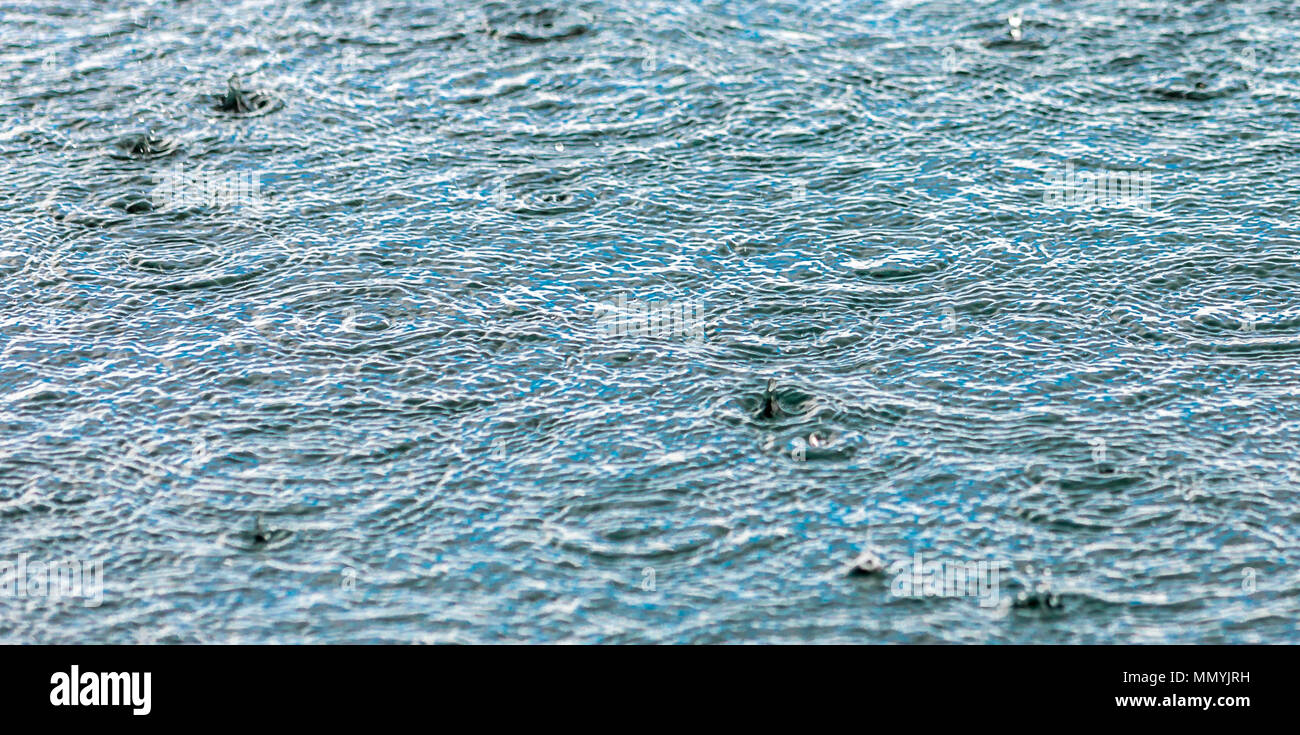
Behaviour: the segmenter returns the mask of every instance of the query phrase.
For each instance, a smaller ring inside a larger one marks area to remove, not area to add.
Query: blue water
[[[1300,10],[1281,0],[1246,2],[691,2],[686,0],[451,2],[99,2],[0,3],[0,197],[0,561],[102,563],[102,601],[0,592],[0,642],[1296,642],[1300,597],[1296,441],[1300,428],[1297,228]],[[846,567],[865,550],[892,567],[917,559],[1000,564],[997,599],[897,593],[897,570],[853,576]],[[1052,198],[1069,172],[1142,183],[1133,197]],[[160,199],[160,181],[198,174],[230,198]],[[264,106],[244,114],[219,109],[231,76]],[[761,416],[773,377],[775,414]]]

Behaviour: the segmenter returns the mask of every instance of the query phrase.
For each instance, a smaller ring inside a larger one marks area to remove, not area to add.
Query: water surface
[[[1287,2],[692,2],[680,0],[573,2],[43,2],[0,4],[0,156],[0,559],[102,561],[104,601],[0,597],[2,642],[1295,642],[1300,601],[1296,447],[1299,326],[1296,232],[1300,13]],[[893,595],[893,575],[847,576],[844,565],[869,548],[889,564],[921,558],[1003,563],[999,601]],[[1147,207],[1100,202],[1059,207],[1044,194],[1065,170],[1151,174]],[[701,308],[704,334],[609,334],[596,313],[619,299]],[[179,171],[221,182],[241,173],[259,182],[255,198],[159,205],[159,182]],[[249,114],[219,110],[230,76],[274,102]],[[777,378],[780,417],[755,419],[768,378]],[[1059,604],[1016,607],[1044,592]]]

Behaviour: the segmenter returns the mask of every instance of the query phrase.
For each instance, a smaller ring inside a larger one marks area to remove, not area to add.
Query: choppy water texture
[[[0,559],[104,561],[104,601],[0,597],[0,640],[11,642],[729,642],[1289,642],[1297,640],[1300,334],[1296,232],[1300,11],[1287,2],[487,2],[44,2],[3,7],[0,251]],[[894,596],[892,574],[846,575],[844,565],[871,548],[889,565],[912,559],[1005,562],[998,600]],[[617,298],[703,305],[705,339],[605,334],[594,311]],[[1151,208],[1051,205],[1043,191],[1068,164],[1081,172],[1151,172]],[[176,166],[206,175],[255,174],[260,206],[158,205],[155,187]],[[775,418],[756,418],[768,377],[777,378]],[[232,73],[255,104],[224,103]],[[1017,39],[1007,15],[1024,10]]]

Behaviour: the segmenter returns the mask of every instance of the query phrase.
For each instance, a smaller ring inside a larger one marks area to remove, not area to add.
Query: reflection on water
[[[1234,3],[700,2],[210,2],[52,2],[3,8],[4,55],[0,334],[0,640],[52,642],[631,641],[1289,642],[1296,638],[1296,366],[1300,329],[1296,300],[1297,11],[1279,0]],[[66,570],[102,569],[102,604],[53,592]]]

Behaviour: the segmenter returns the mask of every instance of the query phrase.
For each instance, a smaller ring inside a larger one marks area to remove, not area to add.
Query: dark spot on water
[[[1172,100],[1202,101],[1220,98],[1248,90],[1248,85],[1242,81],[1234,79],[1220,79],[1205,71],[1191,71],[1171,79],[1163,85],[1149,90],[1148,93],[1161,98]]]
[[[114,158],[135,159],[150,159],[169,155],[179,149],[179,144],[170,139],[150,133],[144,133],[125,137],[115,143],[110,153]]]
[[[782,416],[784,412],[776,392],[777,381],[773,378],[768,380],[767,385],[760,398],[755,418],[759,420],[772,420]]]
[[[127,213],[134,214],[138,214],[150,212],[154,209],[152,202],[147,199],[138,199],[127,202],[124,208]]]
[[[244,90],[238,75],[232,75],[227,82],[227,89],[225,93],[214,96],[216,100],[215,109],[221,112],[236,116],[254,116],[263,115],[279,109],[281,103],[279,99],[267,93]]]
[[[581,15],[558,9],[544,8],[538,10],[501,13],[488,19],[488,33],[491,37],[511,41],[531,44],[565,40],[581,36],[589,32],[589,27]]]
[[[1012,48],[1019,49],[1038,50],[1046,48],[1045,44],[1039,40],[1024,38],[1016,39],[1008,35],[985,40],[984,46],[991,49]]]
[[[522,192],[512,195],[506,195],[500,201],[501,208],[520,214],[547,215],[557,215],[582,210],[597,202],[594,196],[586,192],[577,193],[562,191],[560,192],[540,192],[528,193]]]
[[[873,576],[881,573],[885,571],[886,565],[879,555],[870,550],[865,550],[849,565],[848,574],[852,576]]]
[[[1060,595],[1045,591],[1023,591],[1018,594],[1013,602],[1013,607],[1020,609],[1049,610],[1060,610],[1065,607]]]
[[[240,536],[250,548],[256,549],[284,542],[292,536],[291,532],[281,529],[268,528],[263,522],[263,518],[259,515],[255,518],[251,529]]]
[[[552,194],[549,193],[538,195],[537,199],[542,203],[548,205],[566,205],[574,202],[574,195],[569,193],[564,193]]]

